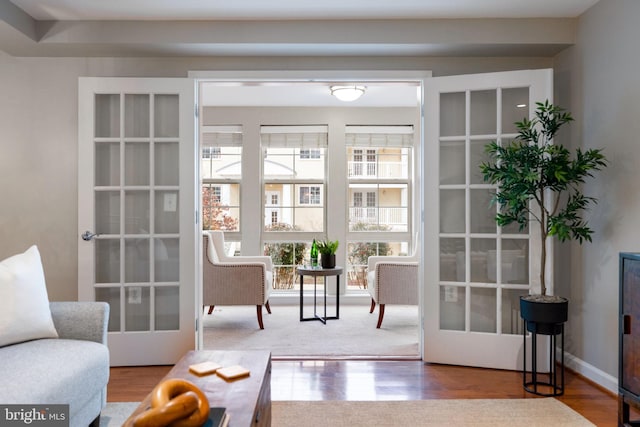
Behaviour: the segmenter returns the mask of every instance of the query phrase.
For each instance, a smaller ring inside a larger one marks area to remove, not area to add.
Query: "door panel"
[[[422,256],[425,267],[425,361],[432,362],[506,369],[522,369],[522,324],[519,311],[519,297],[537,289],[537,263],[531,263],[540,252],[540,242],[526,230],[520,231],[512,226],[501,228],[496,225],[494,218],[498,208],[490,203],[496,187],[485,183],[478,168],[485,159],[484,146],[491,141],[508,142],[516,136],[517,130],[513,122],[532,115],[536,102],[551,98],[552,75],[550,69],[434,78],[425,81],[425,139],[424,166],[425,174],[424,203],[430,208],[425,213],[425,240],[428,245]]]
[[[175,363],[186,351],[195,348],[195,281],[196,271],[195,156],[193,104],[193,83],[187,79],[148,79],[80,78],[79,86],[79,234],[89,231],[96,234],[92,239],[79,239],[79,300],[108,301],[111,309],[108,340],[112,365],[143,365]]]

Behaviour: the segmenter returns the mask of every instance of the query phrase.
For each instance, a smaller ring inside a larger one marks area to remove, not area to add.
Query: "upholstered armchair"
[[[374,311],[377,302],[379,306],[379,312],[377,328],[380,328],[383,320],[386,304],[392,304],[413,305],[418,303],[418,254],[416,237],[412,256],[370,256],[368,260],[367,287],[372,299],[371,301],[370,314]]]
[[[212,313],[215,305],[255,305],[257,309],[257,316],[260,329],[264,329],[262,317],[262,306],[264,305],[270,315],[269,297],[272,286],[273,274],[273,267],[271,258],[267,256],[230,256],[225,253],[224,244],[224,235],[222,231],[203,231],[203,306],[209,306],[208,314]]]

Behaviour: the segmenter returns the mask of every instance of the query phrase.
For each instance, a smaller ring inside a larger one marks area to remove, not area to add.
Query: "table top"
[[[339,275],[343,273],[343,269],[340,265],[333,268],[323,268],[320,266],[316,267],[308,266],[299,266],[297,268],[298,274],[302,275],[317,276],[326,276]]]
[[[264,378],[271,369],[271,355],[269,351],[188,351],[161,381],[171,378],[182,378],[193,383],[204,392],[208,399],[211,407],[225,407],[232,424],[236,426],[249,426],[253,424],[253,414],[257,405]],[[215,374],[200,376],[196,375],[189,371],[190,365],[211,360],[223,366],[239,365],[250,370],[250,376],[228,381]],[[151,389],[149,394],[136,409],[126,422],[125,426],[131,425],[134,418],[150,406],[151,394]]]

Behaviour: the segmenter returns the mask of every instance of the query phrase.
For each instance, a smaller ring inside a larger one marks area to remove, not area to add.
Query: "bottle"
[[[317,267],[318,265],[318,250],[317,246],[316,241],[314,238],[313,240],[310,252],[311,264],[312,267]]]

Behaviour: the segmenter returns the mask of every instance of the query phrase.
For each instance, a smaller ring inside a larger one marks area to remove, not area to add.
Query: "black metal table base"
[[[340,287],[340,277],[341,269],[333,270],[338,274],[334,274],[332,270],[329,274],[324,274],[320,276],[323,277],[323,313],[319,315],[317,304],[317,274],[306,274],[314,277],[313,309],[314,309],[313,317],[304,317],[304,310],[303,312],[304,302],[303,292],[304,286],[304,275],[299,270],[300,280],[300,321],[319,321],[325,324],[327,320],[339,319]],[[327,286],[328,288],[327,278],[331,275],[336,275],[336,316],[327,316]]]
[[[560,358],[560,363],[557,363],[557,337],[558,333],[542,334],[550,337],[549,360],[549,373],[539,373],[537,370],[537,338],[538,332],[531,332],[532,348],[531,374],[529,381],[526,368],[527,364],[527,350],[526,339],[528,328],[528,323],[525,319],[523,327],[524,347],[523,351],[524,355],[523,366],[523,386],[526,391],[541,396],[550,397],[563,395],[565,383],[564,370],[564,324],[559,324],[553,325],[554,332],[558,332],[561,337]],[[550,389],[550,392],[544,392],[537,389],[540,386]],[[558,384],[558,371],[559,369],[560,382]],[[535,324],[531,329],[536,329]]]

